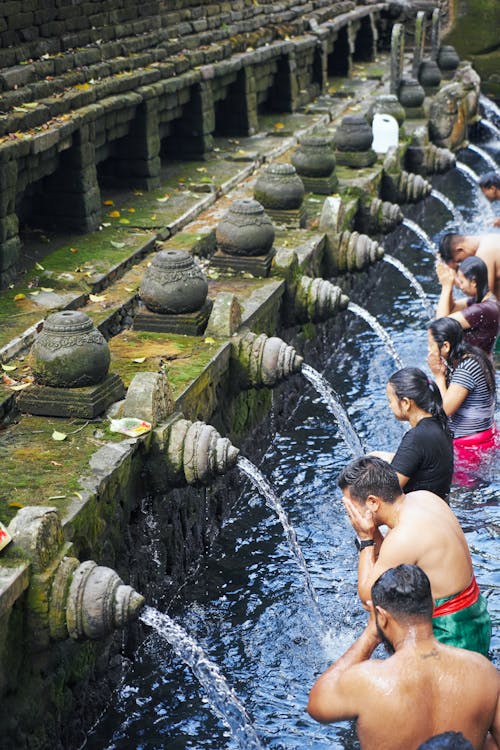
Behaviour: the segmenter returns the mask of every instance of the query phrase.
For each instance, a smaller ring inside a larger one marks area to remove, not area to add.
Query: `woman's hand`
[[[444,377],[446,374],[446,370],[447,366],[446,361],[439,353],[433,353],[428,353],[427,363],[431,371],[435,377]]]
[[[437,275],[439,281],[442,286],[453,287],[456,279],[456,271],[441,260],[438,259],[435,266]]]

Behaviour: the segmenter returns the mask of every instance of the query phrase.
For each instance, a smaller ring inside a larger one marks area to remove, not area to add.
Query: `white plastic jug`
[[[399,127],[397,121],[393,116],[386,114],[374,114],[372,126],[373,134],[373,143],[372,148],[378,153],[386,153],[389,148],[398,145],[399,133]]]

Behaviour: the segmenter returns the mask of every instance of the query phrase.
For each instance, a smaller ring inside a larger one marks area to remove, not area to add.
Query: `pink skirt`
[[[453,443],[455,458],[455,470],[453,478],[453,482],[464,486],[470,486],[476,481],[477,477],[473,474],[478,468],[485,454],[490,452],[497,444],[497,430],[495,424],[491,428],[471,435],[454,439]]]

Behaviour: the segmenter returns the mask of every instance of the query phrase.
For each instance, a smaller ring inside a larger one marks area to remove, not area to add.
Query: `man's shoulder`
[[[481,236],[476,254],[479,257],[497,257],[500,252],[500,233],[496,233],[492,234],[488,234]]]

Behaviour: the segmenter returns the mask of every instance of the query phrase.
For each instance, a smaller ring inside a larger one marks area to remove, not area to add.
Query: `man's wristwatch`
[[[374,543],[374,539],[370,539],[362,540],[356,537],[354,541],[357,549],[359,552],[366,548],[367,547],[374,546],[375,542]]]

